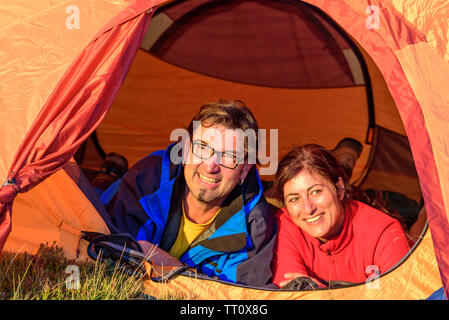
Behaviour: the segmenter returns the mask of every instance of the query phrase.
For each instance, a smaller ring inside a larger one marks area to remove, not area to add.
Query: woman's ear
[[[337,194],[340,201],[344,201],[343,200],[345,196],[346,190],[342,177],[339,177],[337,184],[336,182]]]

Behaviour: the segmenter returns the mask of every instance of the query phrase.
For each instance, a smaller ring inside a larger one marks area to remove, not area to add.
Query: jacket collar
[[[247,216],[261,197],[262,190],[259,184],[260,181],[258,177],[256,168],[254,166],[250,171],[245,181],[242,186],[238,185],[230,194],[223,203],[221,210],[219,214],[208,229],[192,243],[191,248],[200,244],[206,248],[214,251],[227,252],[231,252],[240,250],[246,247],[250,238],[247,234]]]

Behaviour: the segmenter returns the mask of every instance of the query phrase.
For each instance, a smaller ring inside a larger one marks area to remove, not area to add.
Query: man
[[[171,145],[164,151],[157,152],[141,160],[125,175],[116,196],[106,205],[119,231],[131,233],[140,243],[150,243],[158,246],[183,263],[209,276],[236,283],[258,286],[263,286],[271,282],[270,266],[276,232],[272,212],[263,195],[263,191],[254,162],[256,150],[250,138],[240,133],[253,132],[252,138],[257,139],[257,123],[251,113],[241,101],[220,101],[202,106],[198,114],[194,117],[187,130],[189,136],[177,144]],[[182,150],[183,164],[176,165],[174,160],[179,154]]]

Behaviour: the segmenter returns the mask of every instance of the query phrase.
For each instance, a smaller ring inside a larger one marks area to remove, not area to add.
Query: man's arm
[[[152,193],[159,188],[160,180],[161,158],[157,156],[148,156],[140,161],[128,171],[121,182],[117,193],[105,207],[110,214],[114,224],[120,232],[131,234],[135,238],[139,230],[148,220],[148,216],[138,200],[144,196]]]
[[[276,223],[274,219],[274,213],[272,208],[263,200],[257,209],[262,211],[248,220],[248,229],[253,246],[248,252],[248,259],[240,264],[237,268],[237,274],[236,278],[237,282],[253,286],[272,286],[272,273],[270,265],[273,257],[273,253],[276,237]]]

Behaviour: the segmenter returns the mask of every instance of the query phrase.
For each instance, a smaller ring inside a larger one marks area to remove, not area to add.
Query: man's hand
[[[165,251],[161,249],[157,246],[147,241],[140,240],[138,242],[142,248],[143,254],[150,258],[154,266],[183,266],[183,264],[178,260],[170,255]]]
[[[170,255],[165,251],[157,247],[157,246],[146,241],[138,241],[142,249],[144,254],[151,259],[152,264],[145,264],[146,269],[152,280],[159,281],[167,281],[174,275],[185,269],[185,266],[178,260]]]

